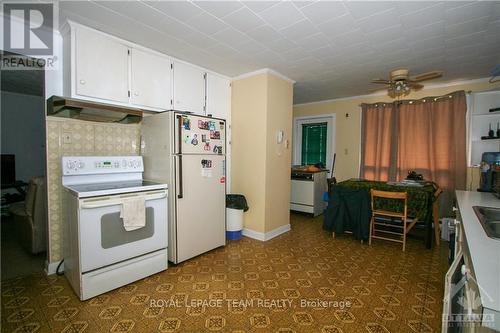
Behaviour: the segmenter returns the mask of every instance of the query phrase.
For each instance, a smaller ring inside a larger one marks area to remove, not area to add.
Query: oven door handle
[[[167,190],[161,190],[163,191],[150,192],[147,194],[141,194],[137,193],[133,194],[125,194],[118,196],[112,196],[102,197],[90,199],[85,199],[80,202],[80,209],[92,209],[99,208],[116,205],[120,205],[127,199],[140,196],[144,196],[145,201],[160,199],[167,197]]]

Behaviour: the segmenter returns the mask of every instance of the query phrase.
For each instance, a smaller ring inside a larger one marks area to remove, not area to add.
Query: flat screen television
[[[1,166],[0,164],[1,172],[1,186],[14,183],[16,179],[15,170],[15,155],[11,154],[1,154]]]

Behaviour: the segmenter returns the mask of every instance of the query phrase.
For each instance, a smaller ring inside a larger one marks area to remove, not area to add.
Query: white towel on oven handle
[[[138,197],[127,198],[122,200],[120,218],[122,218],[123,224],[126,231],[131,231],[139,229],[145,227],[146,223],[145,214],[145,196],[136,196]]]

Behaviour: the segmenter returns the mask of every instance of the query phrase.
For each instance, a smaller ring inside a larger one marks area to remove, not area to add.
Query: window
[[[327,134],[327,122],[321,122],[323,123],[302,124],[302,141],[301,164],[304,165],[313,165],[319,163],[326,165],[326,156]]]
[[[332,166],[333,157],[335,153],[335,114],[326,114],[319,116],[314,116],[298,117],[294,118],[293,137],[293,165],[315,164],[319,162],[324,163],[325,167],[330,170]],[[330,171],[329,176],[333,176]]]

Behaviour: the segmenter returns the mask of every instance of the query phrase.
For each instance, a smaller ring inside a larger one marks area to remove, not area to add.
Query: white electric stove
[[[62,183],[65,189],[63,200],[64,214],[64,272],[70,283],[81,300],[87,299],[167,269],[167,215],[167,203],[168,189],[167,184],[150,182],[142,179],[143,163],[141,156],[70,156],[62,158]],[[124,200],[145,200],[145,223],[144,227],[127,232],[120,217]]]

